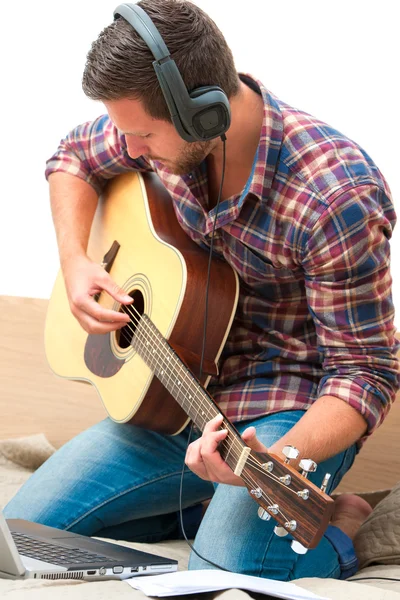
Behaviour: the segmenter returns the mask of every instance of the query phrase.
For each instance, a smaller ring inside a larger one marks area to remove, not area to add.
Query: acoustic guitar
[[[206,423],[222,412],[205,389],[212,375],[218,375],[218,362],[233,320],[238,300],[239,288],[237,275],[226,262],[214,258],[210,273],[206,343],[200,376],[208,258],[208,253],[196,245],[182,230],[175,215],[170,196],[155,174],[126,173],[112,180],[99,202],[89,238],[88,255],[103,266],[133,300],[132,305],[122,306],[104,292],[94,297],[100,305],[128,313],[131,321],[119,331],[103,334],[87,334],[72,315],[61,271],[57,277],[48,307],[45,329],[45,350],[50,367],[58,376],[90,383],[94,385],[110,418],[119,423],[126,423],[172,435],[181,432],[190,420],[202,431]],[[229,431],[219,448],[221,455],[233,471],[242,478],[250,494],[259,505],[259,516],[266,521],[272,517],[279,523],[275,530],[278,535],[292,534],[293,548],[300,553],[316,546],[328,524],[333,510],[333,501],[325,492],[329,474],[320,489],[307,479],[308,472],[315,471],[316,464],[310,459],[300,461],[301,474],[288,463],[299,454],[295,448],[285,447],[283,459],[273,454],[252,452],[225,416],[221,427]]]

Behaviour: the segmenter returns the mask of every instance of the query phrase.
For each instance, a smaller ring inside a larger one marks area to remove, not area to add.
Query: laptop
[[[10,579],[73,579],[92,580],[125,579],[138,575],[148,575],[172,572],[177,570],[177,561],[159,556],[124,547],[117,544],[102,541],[24,520],[16,519],[6,519],[0,510],[0,577]]]

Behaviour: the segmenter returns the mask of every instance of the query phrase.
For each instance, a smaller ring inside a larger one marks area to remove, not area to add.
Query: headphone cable
[[[205,300],[205,312],[203,326],[203,337],[202,348],[199,372],[199,380],[201,381],[203,373],[203,365],[205,353],[205,349],[208,317],[208,304],[210,277],[216,225],[222,193],[225,174],[226,162],[226,137],[223,133],[221,139],[223,143],[223,156],[221,180],[216,207],[209,252]],[[183,483],[185,468],[185,462],[183,462],[180,481],[179,504],[180,524],[183,535],[187,543],[191,549],[200,559],[221,570],[231,572],[231,571],[207,559],[201,555],[187,537],[184,527],[182,507]],[[187,448],[189,445],[193,430],[193,420],[188,434]]]

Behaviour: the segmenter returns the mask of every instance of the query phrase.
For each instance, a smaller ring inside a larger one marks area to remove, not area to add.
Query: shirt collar
[[[246,199],[250,194],[261,200],[268,198],[277,169],[283,136],[283,120],[278,100],[273,94],[269,92],[261,82],[248,74],[239,73],[240,79],[256,91],[260,91],[264,102],[264,112],[259,143],[254,158],[251,172],[242,193],[222,202],[219,209],[216,226],[217,229],[235,220],[239,215]],[[205,222],[205,233],[209,233],[213,228],[216,206],[208,213],[204,210]],[[228,137],[227,143],[229,143],[229,132]]]
[[[264,112],[258,147],[254,159],[251,173],[244,189],[238,201],[238,207],[241,207],[248,194],[253,194],[261,199],[266,197],[271,189],[277,166],[283,138],[283,121],[281,111],[277,99],[265,87],[262,82],[256,79],[249,74],[240,73],[239,75],[241,80],[252,88],[260,90],[264,103]]]

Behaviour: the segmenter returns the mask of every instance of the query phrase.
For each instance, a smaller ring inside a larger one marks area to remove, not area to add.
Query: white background
[[[238,70],[252,73],[283,100],[322,119],[359,143],[374,159],[391,186],[397,210],[400,215],[399,146],[400,133],[399,118],[399,39],[397,3],[390,0],[373,1],[347,0],[324,1],[318,0],[250,0],[241,3],[230,0],[196,0],[197,4],[209,13],[224,33],[234,53]],[[71,0],[62,3],[54,0],[20,1],[14,15],[12,3],[2,3],[0,10],[2,33],[0,42],[1,70],[1,151],[2,181],[0,201],[0,251],[1,261],[0,294],[48,298],[58,267],[58,255],[50,214],[47,183],[44,178],[45,161],[55,150],[61,137],[77,124],[103,113],[102,105],[88,100],[81,90],[81,78],[87,52],[101,30],[110,23],[118,0]],[[392,242],[392,265],[395,305],[400,306],[400,222]]]

